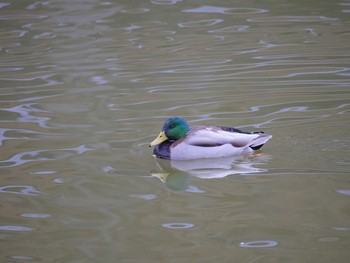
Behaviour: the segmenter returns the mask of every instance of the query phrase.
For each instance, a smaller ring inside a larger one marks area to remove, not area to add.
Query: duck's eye
[[[168,127],[171,129],[175,128],[175,124],[172,124]]]

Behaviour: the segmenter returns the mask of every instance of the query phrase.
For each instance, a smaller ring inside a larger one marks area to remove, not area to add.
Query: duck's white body
[[[195,126],[190,128],[189,132],[183,137],[171,143],[167,142],[154,151],[157,157],[175,160],[183,160],[207,158],[217,158],[243,154],[250,154],[256,149],[260,148],[263,144],[269,140],[272,136],[264,133],[247,133],[233,128],[214,126]],[[162,155],[163,152],[167,152],[168,156]]]

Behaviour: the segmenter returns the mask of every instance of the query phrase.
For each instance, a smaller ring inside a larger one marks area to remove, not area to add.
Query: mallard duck
[[[184,119],[180,117],[171,117],[165,121],[162,130],[156,139],[150,143],[150,147],[155,146],[154,155],[159,158],[177,160],[185,160],[205,158],[212,158],[225,157],[242,154],[248,154],[261,148],[272,136],[261,132],[245,132],[233,127],[217,126],[196,126],[190,127]]]

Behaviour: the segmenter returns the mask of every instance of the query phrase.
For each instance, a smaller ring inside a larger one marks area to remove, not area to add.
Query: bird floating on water
[[[177,160],[186,160],[206,158],[214,158],[225,157],[242,154],[249,154],[261,148],[272,136],[260,131],[258,132],[246,132],[236,128],[221,126],[194,126],[190,127],[184,119],[180,117],[171,117],[165,121],[162,130],[156,139],[150,143],[150,147],[155,146],[154,155],[159,158]]]

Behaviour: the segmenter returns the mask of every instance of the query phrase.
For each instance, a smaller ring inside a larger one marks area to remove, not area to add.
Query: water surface
[[[350,61],[350,4],[345,1],[263,1],[246,2],[158,0],[136,2],[91,0],[87,1],[29,1],[0,3],[0,178],[1,212],[0,216],[1,262],[320,262],[347,262],[349,257],[350,217],[349,201],[350,195],[349,163]],[[221,159],[180,162],[157,160],[152,156],[148,144],[158,133],[165,118],[176,115],[183,116],[192,125],[228,125],[251,131],[262,130],[274,136],[258,154]]]

